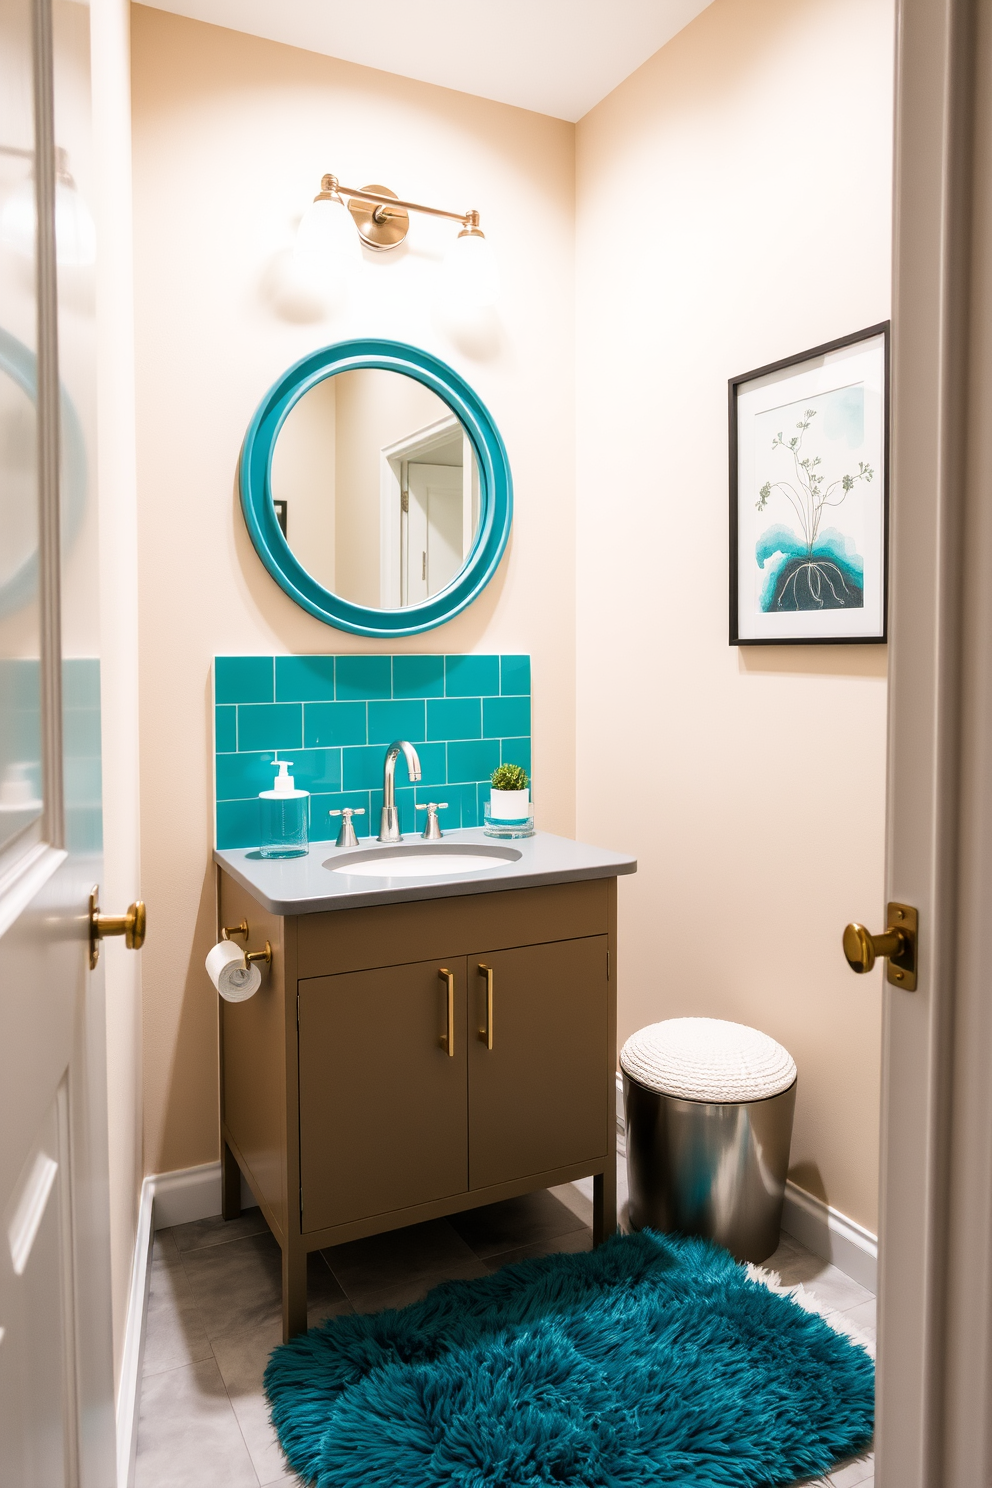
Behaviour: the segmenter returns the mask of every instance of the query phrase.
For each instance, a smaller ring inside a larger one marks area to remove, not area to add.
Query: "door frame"
[[[463,435],[463,459],[466,444],[471,447],[458,417],[452,412],[380,450],[380,602],[383,608],[398,608],[404,603],[401,590],[401,576],[407,557],[405,545],[407,524],[403,520],[408,496],[405,466],[449,442],[452,434],[458,429]]]
[[[985,412],[992,397],[992,9],[973,0],[898,0],[894,220],[891,608],[886,897],[920,909],[919,988],[910,994],[886,983],[883,1020],[877,1483],[880,1488],[973,1488],[992,1482],[992,1242],[992,1012],[983,942],[983,890],[992,883],[992,809],[986,777],[992,752],[992,470]]]

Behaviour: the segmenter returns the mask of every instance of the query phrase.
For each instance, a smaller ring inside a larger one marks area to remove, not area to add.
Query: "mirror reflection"
[[[271,492],[278,522],[296,559],[319,584],[350,602],[380,609],[396,609],[416,604],[443,590],[462,570],[473,544],[480,517],[479,472],[470,439],[449,406],[416,379],[383,369],[346,370],[315,385],[290,410],[272,452]]]

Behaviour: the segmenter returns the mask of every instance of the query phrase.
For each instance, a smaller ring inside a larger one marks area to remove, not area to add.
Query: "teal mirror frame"
[[[490,581],[506,548],[512,520],[512,480],[505,447],[493,419],[477,394],[449,365],[420,348],[393,340],[365,338],[339,342],[313,351],[292,365],[269,389],[251,420],[241,449],[239,475],[241,506],[252,543],[266,569],[290,598],[325,624],[360,635],[389,638],[415,634],[440,626],[471,604]],[[362,368],[384,369],[415,378],[441,398],[459,418],[472,443],[480,475],[480,518],[475,540],[463,568],[445,589],[418,604],[389,610],[355,604],[326,589],[301,566],[280,530],[272,500],[271,475],[274,448],[282,425],[294,405],[313,386],[335,373]]]
[[[85,440],[78,415],[65,387],[61,386],[60,413],[61,468],[60,473],[60,539],[63,558],[69,552],[78,533],[85,505],[87,482]],[[33,350],[0,326],[0,375],[5,374],[24,392],[32,403],[37,403],[37,356]],[[0,617],[16,612],[36,595],[38,584],[38,554],[35,550],[0,586]]]

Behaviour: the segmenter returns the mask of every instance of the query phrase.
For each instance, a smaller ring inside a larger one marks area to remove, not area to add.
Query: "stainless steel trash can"
[[[787,1052],[767,1036],[722,1020],[682,1019],[655,1025],[634,1035],[622,1050],[630,1224],[634,1227],[704,1236],[724,1246],[739,1260],[761,1262],[778,1247],[796,1093],[796,1067]]]

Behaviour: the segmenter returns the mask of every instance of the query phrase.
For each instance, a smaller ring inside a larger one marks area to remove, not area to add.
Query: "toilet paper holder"
[[[243,919],[238,925],[221,927],[221,940],[228,940],[233,935],[243,936],[245,941],[245,948],[244,957],[246,965],[258,961],[264,961],[270,966],[272,961],[272,949],[270,941],[266,940],[264,949],[256,951],[247,951],[247,944],[250,934],[248,922]]]

